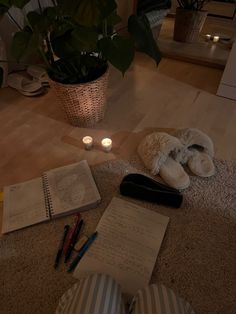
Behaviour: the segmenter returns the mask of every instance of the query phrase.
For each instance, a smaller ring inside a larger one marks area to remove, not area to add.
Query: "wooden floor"
[[[111,69],[107,112],[104,120],[92,129],[77,128],[70,126],[64,118],[52,91],[42,97],[28,98],[9,88],[0,90],[0,174],[0,190],[6,185],[12,184],[40,176],[43,171],[86,158],[91,165],[113,158],[124,158],[133,152],[141,137],[151,130],[159,130],[170,131],[177,128],[188,127],[197,127],[208,133],[214,141],[216,149],[216,157],[226,159],[236,159],[235,137],[236,133],[236,102],[215,96],[216,91],[223,71],[219,70],[167,59],[163,59],[158,69],[148,57],[138,54],[134,65],[124,78],[116,71]],[[84,150],[81,141],[82,135],[92,135],[96,142],[94,150],[88,152]],[[100,141],[104,136],[111,136],[114,144],[112,153],[101,152]]]

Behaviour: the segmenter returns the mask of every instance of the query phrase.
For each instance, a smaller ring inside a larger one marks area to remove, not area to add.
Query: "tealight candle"
[[[106,152],[110,152],[112,148],[112,140],[109,138],[104,138],[101,142],[103,150]]]
[[[209,41],[211,39],[211,35],[209,34],[207,34],[205,35],[206,41]]]
[[[215,43],[219,41],[220,37],[218,36],[214,36],[213,39],[214,44]]]
[[[93,138],[89,136],[85,136],[85,138],[84,136],[82,140],[84,144],[86,150],[90,150],[92,148],[93,144]]]

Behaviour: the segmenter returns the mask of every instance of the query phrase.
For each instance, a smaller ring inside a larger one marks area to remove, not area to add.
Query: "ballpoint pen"
[[[62,255],[64,243],[65,243],[65,240],[69,230],[69,225],[65,225],[64,227],[64,231],[63,236],[60,242],[58,251],[56,257],[54,265],[55,270],[56,269],[59,263],[61,255]]]
[[[72,239],[65,256],[65,264],[69,259],[76,243],[80,233],[83,223],[83,218],[76,227],[75,232]]]
[[[97,236],[97,232],[94,232],[90,237],[85,243],[82,247],[78,253],[78,254],[73,261],[69,267],[70,268],[66,271],[69,272],[70,272],[74,270],[74,269],[77,265],[83,256],[87,251],[88,249],[96,238]]]
[[[70,247],[70,245],[74,236],[78,225],[80,221],[81,217],[80,213],[79,213],[74,216],[74,223],[70,230],[64,246],[64,249],[63,250],[66,257],[68,251]]]

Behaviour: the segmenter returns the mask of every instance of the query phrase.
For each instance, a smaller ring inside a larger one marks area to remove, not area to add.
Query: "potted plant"
[[[12,45],[12,53],[18,62],[29,63],[29,59],[33,57],[42,61],[52,82],[53,86],[71,124],[78,126],[86,126],[93,125],[98,121],[102,119],[105,111],[107,82],[108,78],[108,62],[124,74],[131,64],[135,53],[135,45],[155,60],[158,65],[161,58],[159,50],[153,38],[149,23],[145,16],[139,17],[133,15],[128,18],[128,36],[121,36],[115,27],[121,20],[116,11],[117,5],[115,0],[76,0],[72,1],[64,0],[52,0],[52,7],[43,7],[42,3],[38,0],[38,8],[26,14],[24,27],[14,34]],[[30,0],[0,0],[0,14],[6,14],[12,6],[23,9]]]
[[[178,0],[179,7],[177,7],[176,12],[174,30],[174,40],[184,42],[195,42],[197,41],[207,16],[207,11],[203,10],[204,5],[210,0]]]

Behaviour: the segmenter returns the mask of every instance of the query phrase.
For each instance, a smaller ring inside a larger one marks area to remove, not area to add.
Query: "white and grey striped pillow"
[[[162,285],[157,284],[153,284],[149,286],[138,291],[137,295],[134,297],[130,311],[130,313],[135,314],[195,314],[190,304],[183,299],[176,295],[172,290]]]
[[[124,305],[122,299],[121,289],[119,285],[113,278],[108,275],[102,274],[95,274],[81,280],[77,283],[72,286],[66,293],[64,293],[59,302],[58,306],[56,310],[56,314],[125,314]]]

